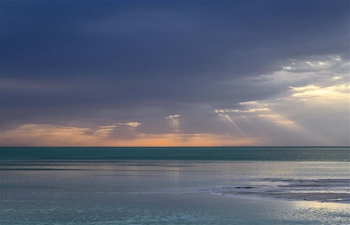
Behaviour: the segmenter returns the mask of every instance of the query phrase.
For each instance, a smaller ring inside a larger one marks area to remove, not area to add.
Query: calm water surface
[[[101,160],[85,159],[61,159],[48,160],[38,154],[35,160],[12,158],[2,159],[0,167],[1,177],[0,187],[1,201],[1,211],[0,224],[167,224],[349,224],[350,212],[350,205],[345,203],[297,200],[282,198],[267,198],[260,195],[224,194],[221,190],[250,187],[241,191],[256,190],[260,193],[278,190],[289,192],[296,190],[282,183],[287,180],[297,181],[304,180],[313,181],[336,180],[347,181],[349,177],[349,162],[342,159],[348,154],[343,152],[343,158],[339,161],[334,160],[334,153],[331,160],[288,160],[253,161],[249,160],[175,160],[105,159]],[[308,193],[327,191],[349,194],[347,187],[330,185],[329,187],[301,186]]]

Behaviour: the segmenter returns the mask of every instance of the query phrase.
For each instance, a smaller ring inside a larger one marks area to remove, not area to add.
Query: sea
[[[134,148],[111,148],[83,147],[27,148],[1,147],[0,152],[0,225],[33,225],[120,224],[148,225],[169,224],[219,225],[242,224],[288,224],[350,224],[350,147],[224,147]]]

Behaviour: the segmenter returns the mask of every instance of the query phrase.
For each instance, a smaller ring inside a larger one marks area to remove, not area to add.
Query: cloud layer
[[[269,2],[256,1],[200,2],[196,1],[168,2],[88,1],[83,8],[80,1],[57,1],[53,2],[37,1],[1,1],[1,37],[0,41],[1,85],[1,146],[81,145],[88,146],[136,146],[253,145],[349,145],[349,8],[347,1],[296,1]]]

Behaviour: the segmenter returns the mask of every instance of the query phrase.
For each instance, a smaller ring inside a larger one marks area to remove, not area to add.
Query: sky
[[[349,1],[328,0],[294,1],[130,1],[68,1],[22,0],[16,1],[0,0],[0,91],[0,140],[1,146],[350,146],[349,85],[350,55],[349,40],[350,22]]]

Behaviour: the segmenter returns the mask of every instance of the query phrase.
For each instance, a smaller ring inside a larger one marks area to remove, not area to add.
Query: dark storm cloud
[[[284,86],[272,86],[256,88],[243,78],[267,74],[281,69],[281,63],[290,58],[303,58],[315,55],[337,54],[345,59],[349,59],[349,5],[348,1],[177,1],[162,1],[140,2],[113,1],[1,1],[1,90],[2,124],[13,123],[29,123],[71,121],[80,118],[103,118],[114,120],[136,119],[143,122],[149,119],[177,113],[189,117],[199,115],[194,121],[197,126],[213,116],[209,110],[234,106],[243,101],[262,100],[279,93]],[[209,112],[204,114],[203,107]]]
[[[332,46],[325,46],[323,42],[348,37],[348,27],[345,21],[349,18],[346,2],[300,2],[296,4],[289,2],[281,3],[277,2],[199,3],[186,4],[185,2],[132,4],[109,2],[111,6],[93,1],[83,6],[77,2],[5,2],[2,8],[4,12],[2,26],[2,60],[3,70],[11,76],[29,76],[33,78],[57,79],[57,77],[88,76],[130,76],[138,78],[145,76],[158,78],[164,75],[171,80],[171,76],[214,76],[224,79],[228,74],[236,76],[266,71],[276,59],[309,54],[314,54],[347,52],[344,48],[345,42],[332,42]],[[311,45],[307,50],[304,45]]]

